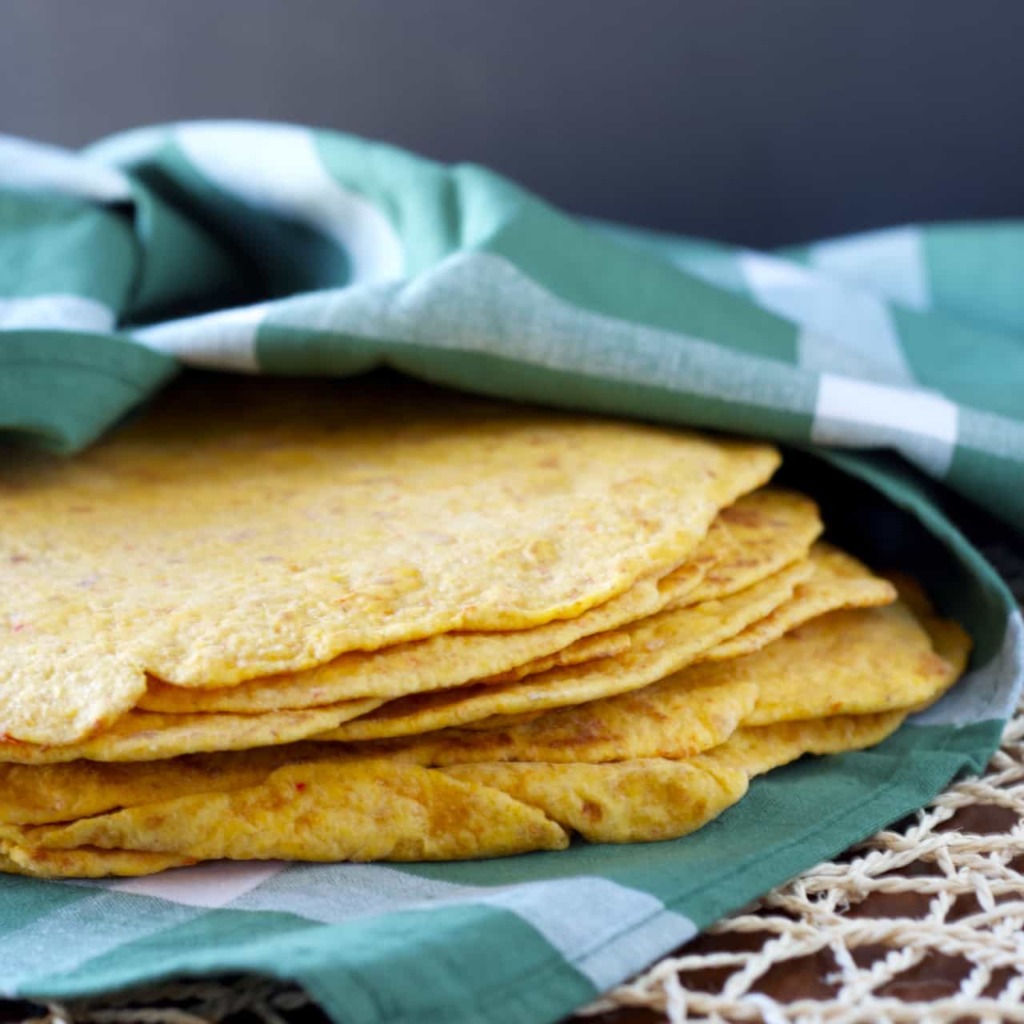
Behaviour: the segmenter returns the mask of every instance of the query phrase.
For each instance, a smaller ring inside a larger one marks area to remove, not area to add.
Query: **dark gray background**
[[[74,145],[137,124],[186,118],[243,116],[318,124],[385,139],[445,161],[476,160],[508,174],[564,207],[598,216],[765,246],[900,222],[1020,214],[1024,205],[1024,3],[1016,0],[360,0],[5,0],[0,5],[0,131]]]

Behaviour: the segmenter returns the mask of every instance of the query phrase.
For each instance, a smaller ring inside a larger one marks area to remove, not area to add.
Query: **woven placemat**
[[[585,1012],[593,1024],[648,1020],[680,1022],[761,1021],[783,1024],[811,1021],[873,1024],[880,1022],[1024,1021],[1024,705],[1005,731],[1003,744],[982,778],[961,780],[919,814],[853,848],[835,861],[821,864],[736,915],[726,919],[633,982],[620,987]],[[643,1016],[611,1012],[626,1006],[653,1011]]]
[[[819,865],[716,925],[638,978],[580,1012],[592,1024],[763,1021],[767,1024],[911,1022],[949,1024],[972,1021],[1024,1021],[1024,700],[1004,732],[1002,745],[981,777],[961,780],[915,815],[857,845],[833,861]],[[1017,541],[967,512],[965,525],[1024,605],[1024,559]]]

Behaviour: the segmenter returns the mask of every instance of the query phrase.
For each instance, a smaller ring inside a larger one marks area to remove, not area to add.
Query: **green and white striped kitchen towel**
[[[258,123],[194,123],[140,130],[74,154],[12,139],[0,140],[0,431],[71,452],[88,444],[185,365],[258,373],[348,375],[380,365],[470,391],[769,437],[791,446],[790,469],[818,496],[846,541],[869,560],[914,569],[976,640],[971,672],[950,695],[873,751],[798,763],[755,782],[746,799],[704,830],[683,840],[447,865],[209,865],[136,880],[64,884],[0,877],[0,995],[66,999],[175,975],[252,971],[298,981],[345,1024],[553,1020],[665,953],[722,914],[927,801],[959,771],[980,769],[992,751],[1024,677],[1024,628],[1009,591],[942,511],[951,488],[1014,527],[1024,521],[1024,222],[902,228],[767,254],[581,221],[561,213],[491,172],[472,166],[442,167],[393,148],[327,132]]]

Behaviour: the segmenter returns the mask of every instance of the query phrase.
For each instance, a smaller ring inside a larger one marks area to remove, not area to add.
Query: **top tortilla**
[[[649,616],[663,609],[693,605],[689,594],[699,585],[705,601],[717,599],[767,578],[805,555],[822,527],[814,501],[791,492],[769,488],[744,496],[720,513],[689,559],[664,577],[641,579],[623,593],[573,619],[559,619],[533,628],[513,631],[451,632],[371,651],[354,651],[310,669],[214,688],[183,687],[152,680],[138,707],[163,713],[230,712],[252,713],[321,705],[359,697],[390,698],[456,686],[473,681],[506,682],[554,665],[543,665],[544,660],[580,641]],[[707,572],[714,573],[714,585],[701,585]],[[495,677],[520,668],[506,681]]]
[[[368,650],[453,630],[523,629],[579,614],[623,592],[644,575],[663,574],[684,561],[722,507],[765,482],[780,461],[774,447],[460,397],[413,383],[373,377],[340,382],[188,377],[170,389],[145,415],[72,462],[28,454],[0,466],[0,563],[5,571],[0,596],[0,735],[46,745],[72,742],[109,723],[136,703],[145,690],[145,672],[169,682],[230,682],[314,666],[350,650]]]

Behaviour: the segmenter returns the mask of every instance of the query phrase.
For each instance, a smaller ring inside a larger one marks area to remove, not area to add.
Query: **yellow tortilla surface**
[[[725,742],[757,703],[758,687],[751,682],[690,686],[673,677],[625,694],[547,712],[528,721],[503,728],[481,729],[451,729],[402,740],[382,742],[367,749],[354,745],[352,750],[365,756],[396,754],[424,765],[447,765],[483,761],[575,762],[594,763],[656,757],[684,759]]]
[[[152,680],[138,707],[175,715],[203,712],[253,713],[325,705],[353,699],[374,698],[385,699],[450,687],[493,676],[570,649],[575,643],[592,642],[585,650],[593,650],[593,637],[657,610],[663,602],[657,580],[643,580],[621,596],[583,614],[579,619],[562,620],[520,632],[449,633],[372,652],[350,652],[321,666],[291,674],[254,680],[219,689],[195,689],[169,685]],[[615,647],[622,643],[621,637],[612,642]]]
[[[901,710],[872,714],[836,716],[828,718],[787,722],[738,729],[724,745],[706,755],[718,761],[742,767],[752,778],[808,754],[824,755],[862,749],[876,745],[893,733],[907,717],[907,711]]]
[[[638,842],[675,838],[701,827],[745,795],[749,778],[808,753],[834,753],[875,744],[896,729],[904,716],[901,711],[740,729],[725,744],[689,759],[642,758],[605,764],[469,763],[436,770],[392,761],[361,758],[344,764],[317,760],[280,767],[256,784],[149,802],[63,824],[0,829],[0,871],[55,877],[92,877],[145,874],[205,859],[394,860],[460,859],[565,847],[570,830],[593,842]]]
[[[928,633],[935,651],[955,668],[957,676],[966,670],[972,647],[972,640],[959,624],[938,615],[923,587],[914,579],[904,574],[892,573],[887,576],[897,590],[901,599],[909,606],[918,620]]]
[[[765,615],[791,596],[795,587],[813,571],[807,561],[788,568],[742,592],[717,601],[660,613],[625,628],[633,640],[629,653],[534,675],[510,684],[469,686],[447,691],[414,695],[389,702],[374,712],[328,732],[317,738],[346,742],[412,735],[466,724],[499,715],[515,715],[578,704],[637,689],[665,677],[698,657],[701,653]]]
[[[417,763],[450,764],[474,761],[505,761],[592,762],[655,757],[685,758],[723,743],[757,705],[762,686],[772,687],[773,676],[751,672],[732,673],[728,664],[717,671],[702,671],[696,665],[638,690],[530,717],[526,720],[485,720],[473,729],[451,729],[391,744],[390,749],[415,750]],[[814,574],[796,586],[793,597],[768,616],[706,654],[705,659],[742,639],[741,650],[758,649],[784,630],[831,609],[893,602],[896,590],[850,556],[820,541],[810,552]],[[851,632],[851,644],[857,643],[856,630]],[[871,636],[859,639],[862,644],[870,643]]]
[[[494,789],[452,779],[438,771],[395,762],[366,760],[344,764],[313,763],[282,767],[257,786],[221,793],[195,795],[131,808],[61,826],[41,826],[23,830],[26,846],[68,850],[84,846],[169,853],[197,859],[286,859],[316,861],[447,860],[506,855],[541,849],[562,849],[569,843],[565,830],[538,811]]]
[[[0,826],[0,871],[48,876],[85,877],[143,874],[205,859],[388,860],[460,859],[565,847],[570,830],[593,842],[636,842],[675,838],[697,829],[743,797],[749,778],[809,753],[833,753],[874,745],[897,729],[906,712],[896,711],[874,715],[846,716],[738,729],[726,743],[687,759],[637,758],[605,763],[481,762],[430,768],[397,760],[342,754],[334,761],[322,757],[324,748],[309,745],[236,755],[213,755],[207,767],[249,760],[261,779],[246,786],[241,775],[207,770],[205,779],[188,758],[166,764],[170,797],[145,801],[147,793],[110,776],[110,766],[97,766],[92,779],[81,777],[80,766],[61,767],[68,777],[58,780],[54,770],[30,769],[65,787],[77,780],[123,800],[144,799],[109,813],[96,813],[102,803],[78,805],[93,814],[64,824]],[[209,788],[189,795],[180,787],[198,781]],[[274,768],[274,759],[290,757],[296,762]]]
[[[730,506],[722,509],[712,525],[705,543],[694,553],[694,559],[702,556],[708,561],[702,581],[679,600],[678,604],[694,604],[725,597],[747,588],[806,556],[823,527],[816,504],[805,495],[773,487],[746,495]]]
[[[76,741],[134,705],[144,692],[146,673],[179,684],[227,683],[319,665],[348,650],[373,649],[452,630],[516,630],[579,614],[622,593],[645,575],[662,575],[686,560],[722,507],[764,483],[779,463],[775,448],[466,398],[411,383],[365,378],[344,381],[217,378],[215,384],[187,375],[140,417],[73,461],[27,453],[0,466],[0,563],[6,568],[0,610],[5,642],[0,648],[0,731],[17,740],[53,744]]]
[[[597,659],[617,656],[628,652],[632,645],[631,635],[625,631],[611,631],[583,638],[568,647],[542,658],[536,659],[518,667],[480,680],[481,683],[494,684],[509,683],[556,668],[581,664]]]
[[[896,588],[888,581],[875,575],[856,559],[830,544],[818,541],[811,550],[809,557],[814,570],[810,578],[798,585],[791,599],[735,636],[715,646],[704,655],[704,660],[726,660],[752,653],[804,622],[833,610],[844,608],[871,607],[892,603],[897,597]]]
[[[321,705],[358,697],[390,698],[452,687],[475,681],[497,682],[507,672],[509,680],[542,671],[535,663],[563,652],[562,665],[584,660],[568,649],[584,639],[648,616],[664,608],[692,604],[691,595],[709,570],[715,573],[715,585],[703,588],[707,601],[737,589],[737,584],[757,582],[804,556],[821,527],[815,504],[804,496],[769,488],[744,496],[717,517],[707,535],[685,563],[659,579],[642,579],[626,592],[574,619],[560,620],[526,630],[484,633],[453,632],[369,652],[351,652],[313,669],[252,680],[229,687],[193,689],[150,680],[138,707],[169,713],[214,712],[254,712]]]
[[[462,764],[440,769],[454,778],[498,790],[539,811],[592,842],[611,843],[645,842],[675,838],[698,829],[740,799],[747,791],[748,775],[743,769],[724,763],[720,765],[699,756],[690,760],[645,759],[606,764],[548,764],[542,763]]]
[[[757,680],[761,689],[758,704],[744,724],[765,725],[776,722],[854,714],[868,714],[921,706],[935,700],[958,678],[958,668],[934,651],[929,634],[903,601],[883,607],[835,611],[803,624],[752,655],[729,662],[709,663],[708,672],[718,670],[724,678]]]
[[[808,753],[831,753],[859,749],[881,741],[898,727],[904,716],[903,712],[871,716],[855,716],[738,730],[724,745],[684,760],[657,758],[636,759],[607,764],[477,763],[456,764],[442,770],[456,778],[492,787],[540,809],[551,818],[593,842],[644,842],[678,837],[698,829],[744,796],[749,778]]]
[[[44,824],[88,817],[115,809],[205,792],[229,790],[254,785],[285,763],[312,758],[329,759],[333,748],[302,744],[288,744],[275,747],[177,757],[169,760],[120,763],[82,760],[45,765],[0,764],[0,826]]]
[[[42,878],[80,878],[133,877],[153,874],[173,868],[195,864],[195,859],[183,855],[122,850],[108,850],[86,847],[63,850],[50,850],[6,840],[0,835],[0,872]]]
[[[54,746],[46,746],[7,741],[0,743],[0,762],[35,765],[60,763],[83,759],[98,761],[152,761],[192,753],[241,750],[290,743],[308,738],[378,707],[381,702],[372,700],[355,700],[319,708],[293,710],[253,715],[214,714],[168,715],[138,711],[128,712],[103,732],[77,743]]]

